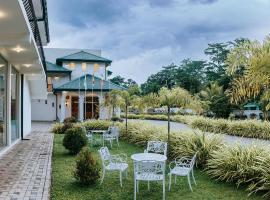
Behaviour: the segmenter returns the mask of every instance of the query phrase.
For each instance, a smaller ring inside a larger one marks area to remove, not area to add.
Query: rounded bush
[[[79,121],[74,117],[69,117],[64,119],[64,124],[69,123],[76,123]]]
[[[80,127],[74,127],[67,130],[66,129],[65,135],[63,141],[63,146],[67,149],[68,149],[71,154],[77,154],[82,148],[88,144],[88,140],[84,129]]]
[[[74,176],[77,181],[84,185],[90,185],[96,183],[100,176],[99,177],[99,173],[100,169],[98,164],[95,159],[94,159],[90,150],[89,147],[84,147],[80,152],[77,157],[76,162],[76,168],[74,172]]]

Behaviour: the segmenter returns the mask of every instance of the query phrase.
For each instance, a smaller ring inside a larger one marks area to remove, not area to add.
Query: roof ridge
[[[70,54],[69,54],[65,56],[58,58],[56,59],[63,59],[69,56],[71,56],[82,52],[83,53],[90,54],[88,55],[96,56],[96,57],[104,59],[110,61],[110,60],[101,56],[91,53],[87,52],[83,50],[77,52]]]

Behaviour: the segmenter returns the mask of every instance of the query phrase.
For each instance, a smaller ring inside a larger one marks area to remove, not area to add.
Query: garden
[[[52,167],[52,178],[51,199],[133,199],[134,190],[133,171],[133,163],[130,156],[135,153],[143,152],[149,140],[158,140],[167,141],[167,131],[164,127],[154,126],[143,122],[129,123],[125,128],[125,123],[115,122],[114,125],[120,127],[120,147],[115,144],[109,149],[112,154],[127,153],[129,168],[127,179],[123,178],[123,188],[120,187],[118,173],[113,173],[105,178],[104,183],[100,186],[101,166],[101,162],[98,153],[98,149],[102,146],[89,144],[84,131],[86,129],[99,130],[108,128],[112,122],[108,121],[96,120],[79,123],[70,123],[56,124],[52,130],[55,134]],[[168,192],[168,177],[166,176],[166,199],[260,199],[263,197],[268,198],[270,193],[269,165],[270,157],[270,149],[254,146],[247,147],[239,146],[227,146],[223,144],[218,136],[208,136],[199,131],[185,131],[171,132],[171,141],[168,155],[169,161],[179,156],[191,156],[198,152],[196,163],[195,177],[198,184],[193,186],[193,192],[190,191],[185,177],[178,178],[176,185],[172,183],[172,190]],[[147,183],[141,183],[138,199],[162,199],[162,184],[156,183],[151,183],[150,191],[147,190]],[[71,145],[67,145],[68,136],[72,141]],[[166,175],[169,169],[167,166]]]

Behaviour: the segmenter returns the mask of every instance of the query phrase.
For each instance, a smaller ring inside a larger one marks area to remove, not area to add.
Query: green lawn
[[[129,158],[129,174],[128,179],[123,179],[123,188],[120,187],[118,173],[107,174],[104,181],[103,185],[97,184],[93,186],[83,187],[76,182],[72,174],[74,169],[75,157],[68,154],[62,145],[63,135],[55,135],[54,142],[53,154],[51,199],[60,200],[71,200],[69,199],[78,200],[115,200],[124,200],[133,199],[133,165],[130,156],[137,152],[143,152],[143,149],[128,143],[122,142],[120,143],[120,147],[118,150],[115,145],[111,152],[112,153],[126,153]],[[189,191],[186,178],[179,178],[176,185],[172,184],[172,189],[169,193],[166,186],[166,198],[175,200],[182,199],[205,199],[209,200],[226,199],[226,200],[233,199],[237,200],[256,199],[262,199],[258,196],[247,197],[247,192],[242,189],[238,189],[233,185],[217,183],[212,180],[204,173],[196,169],[195,174],[197,182],[197,186],[194,186],[194,192]],[[147,184],[143,183],[140,183],[140,192],[137,199],[150,200],[162,199],[162,187],[161,183],[151,183],[151,188],[149,192],[147,189]],[[97,151],[98,148],[93,148],[94,156],[99,159]],[[166,180],[168,184],[168,178]]]

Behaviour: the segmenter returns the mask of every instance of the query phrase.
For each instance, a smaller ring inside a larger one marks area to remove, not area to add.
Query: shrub
[[[64,124],[71,123],[76,123],[79,121],[74,117],[67,117],[69,118],[65,118],[63,122]]]
[[[113,117],[112,116],[111,121],[118,122],[116,121],[120,122],[124,122],[122,121],[124,120],[118,117]]]
[[[192,157],[197,151],[196,165],[201,168],[205,166],[212,152],[221,148],[222,144],[220,137],[211,135],[206,135],[206,134],[199,131],[195,131],[197,132],[185,132],[185,134],[176,133],[172,136],[172,140],[174,144],[175,145],[172,145],[171,157],[184,156],[188,156]]]
[[[67,130],[66,129],[65,135],[63,141],[63,146],[67,149],[68,149],[71,154],[77,154],[82,148],[88,144],[88,140],[86,136],[86,134],[83,128],[79,127],[74,127]]]
[[[76,159],[76,168],[74,172],[74,176],[77,181],[84,185],[90,185],[96,183],[100,176],[99,175],[99,171],[100,169],[97,162],[96,161],[93,157],[89,147],[84,147],[79,153]]]
[[[51,131],[52,132],[55,134],[63,134],[63,128],[64,124],[60,123],[56,123],[52,126]]]
[[[202,118],[195,119],[191,124],[192,128],[197,128],[203,131],[217,133],[232,135],[243,137],[257,138],[264,139],[270,139],[270,126],[269,122],[262,122],[255,120],[244,120],[240,121],[234,120],[216,119],[212,119],[204,118],[200,117]]]
[[[237,186],[242,185],[247,185],[249,193],[253,193],[259,191],[265,191],[267,196],[270,196],[270,175],[269,177],[270,169],[270,160],[269,149],[261,148],[257,146],[250,146],[246,147],[238,145],[236,146],[225,146],[218,150],[212,152],[211,157],[208,161],[206,169],[207,173],[213,178],[220,181],[232,182],[237,184]]]
[[[110,125],[110,121],[104,120],[89,120],[85,122],[82,122],[81,125],[85,127],[88,130],[103,130],[108,129]]]
[[[193,156],[198,150],[197,166],[204,166],[208,158],[211,151],[218,149],[221,145],[221,141],[218,137],[208,136],[204,135],[202,132],[198,131],[196,133],[189,131],[180,131],[172,133],[172,140],[168,155],[171,159],[180,156]],[[147,146],[147,141],[152,140],[156,140],[167,141],[167,133],[166,128],[145,123],[141,122],[132,122],[129,123],[127,135],[124,130],[124,126],[120,126],[121,130],[121,138],[129,142],[130,143],[145,147]]]

